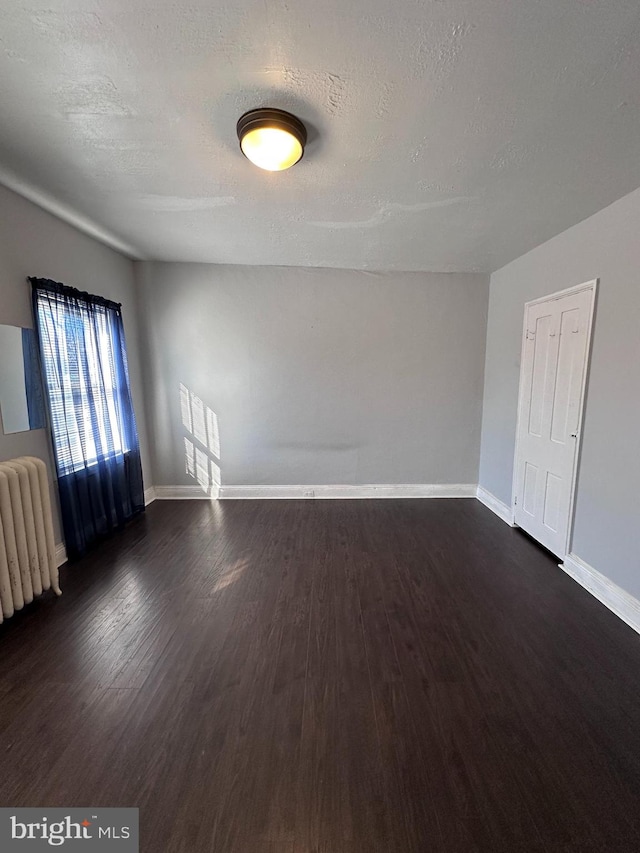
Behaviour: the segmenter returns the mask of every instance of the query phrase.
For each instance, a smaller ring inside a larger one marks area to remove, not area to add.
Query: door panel
[[[543,506],[543,523],[548,530],[554,533],[558,532],[560,525],[560,514],[563,489],[563,482],[561,478],[550,472],[547,472],[546,489]]]
[[[577,434],[582,404],[593,294],[593,289],[586,289],[531,304],[526,308],[520,386],[519,423],[515,469],[514,517],[517,524],[557,555],[565,556],[570,517],[574,474],[578,443]]]
[[[572,390],[576,383],[581,383],[581,374],[583,367],[582,353],[584,342],[580,333],[580,312],[578,308],[562,312],[560,323],[560,341],[556,384],[552,414],[551,439],[557,443],[566,443],[567,437],[577,430],[579,398],[572,397]]]
[[[533,344],[533,356],[531,390],[529,406],[529,435],[541,436],[544,411],[544,404],[545,382],[549,361],[551,344],[550,329],[551,317],[547,315],[535,318],[535,324],[531,339]]]
[[[536,491],[538,468],[529,462],[525,462],[525,474],[523,492],[523,499],[522,503],[524,512],[533,517],[535,514],[535,509],[537,501],[536,496]]]

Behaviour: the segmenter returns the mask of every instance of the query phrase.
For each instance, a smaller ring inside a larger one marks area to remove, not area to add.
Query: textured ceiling
[[[0,180],[142,257],[171,260],[437,271],[491,271],[640,185],[640,3],[635,0],[236,0],[230,4],[209,0],[2,0],[0,7]],[[292,110],[308,124],[311,139],[303,161],[285,174],[259,171],[239,154],[235,122],[246,109],[265,105]]]

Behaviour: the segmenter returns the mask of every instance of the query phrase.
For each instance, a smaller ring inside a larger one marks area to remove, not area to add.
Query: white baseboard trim
[[[384,484],[382,485],[246,485],[213,487],[207,491],[198,486],[155,486],[154,491],[156,500],[265,499],[360,499],[383,498],[471,498],[476,497],[477,488],[475,484]]]
[[[261,485],[221,486],[219,492],[220,499],[365,499],[388,498],[448,498],[475,497],[476,485],[465,484],[381,484],[379,485]]]
[[[212,487],[205,489],[199,486],[156,486],[154,489],[155,500],[208,500],[217,499],[219,490],[218,487]]]
[[[511,508],[504,503],[491,493],[478,485],[476,498],[492,511],[500,518],[510,526],[514,527],[513,513]]]
[[[57,543],[55,547],[55,553],[56,567],[60,567],[62,565],[67,562],[67,556],[65,547],[64,543]]]
[[[154,487],[148,487],[144,492],[144,499],[145,507],[149,505],[156,500],[156,492]]]
[[[640,634],[640,601],[628,593],[576,555],[572,553],[565,557],[564,562],[559,565],[564,571],[634,630]]]

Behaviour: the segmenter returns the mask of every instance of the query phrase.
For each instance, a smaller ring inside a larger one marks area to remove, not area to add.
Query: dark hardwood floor
[[[146,853],[422,853],[486,851],[640,851],[640,638],[568,577],[545,552],[473,500],[356,501],[170,502],[152,504],[146,515],[90,557],[62,571],[63,597],[41,599],[0,627],[0,806],[140,806],[142,851]]]

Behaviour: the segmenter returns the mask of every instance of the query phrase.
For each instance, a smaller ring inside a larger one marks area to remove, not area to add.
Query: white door
[[[528,304],[525,308],[514,482],[514,521],[558,557],[564,557],[568,550],[579,440],[596,281]]]

